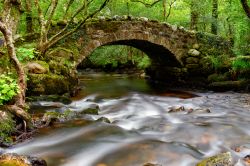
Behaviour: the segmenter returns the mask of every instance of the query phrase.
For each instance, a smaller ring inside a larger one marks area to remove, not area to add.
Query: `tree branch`
[[[147,3],[142,0],[131,0],[131,2],[137,2],[142,4],[146,7],[152,8],[150,7],[152,7],[156,4],[162,0],[157,0],[151,3]]]
[[[241,3],[244,10],[248,18],[250,19],[250,6],[248,4],[247,0],[241,0]]]
[[[72,30],[64,34],[63,34],[67,29],[70,23],[70,22],[68,23],[64,29],[57,34],[55,35],[50,39],[48,44],[47,47],[48,48],[52,46],[58,42],[60,40],[70,35],[80,28],[87,20],[93,17],[105,7],[110,0],[105,0],[103,4],[101,5],[99,9],[90,14],[84,19],[78,23],[76,27]],[[88,3],[90,3],[94,0],[92,0]],[[74,17],[72,17],[71,19],[72,21]],[[76,14],[78,12],[77,10]]]

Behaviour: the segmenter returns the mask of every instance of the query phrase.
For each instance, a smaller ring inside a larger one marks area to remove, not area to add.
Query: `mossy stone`
[[[233,166],[233,160],[231,155],[230,152],[225,152],[227,153],[223,153],[210,157],[205,159],[198,163],[196,166]]]
[[[44,94],[42,95],[57,94],[62,94],[66,93],[70,91],[70,84],[69,79],[61,75],[53,74],[29,74],[28,77],[29,78],[27,82],[28,88],[28,92],[27,90],[28,95],[35,95],[33,96]]]

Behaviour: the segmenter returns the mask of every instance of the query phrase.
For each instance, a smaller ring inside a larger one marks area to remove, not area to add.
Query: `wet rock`
[[[44,101],[56,102],[60,102],[64,104],[69,104],[73,101],[68,97],[66,96],[54,95],[41,95],[39,96],[31,96],[26,98],[28,102]]]
[[[211,113],[210,109],[206,108],[199,108],[197,109],[190,109],[189,108],[188,113],[197,114],[207,113]]]
[[[168,112],[171,113],[176,112],[180,112],[185,111],[185,110],[184,106],[179,106],[181,107],[170,107]]]
[[[29,73],[38,74],[44,74],[48,72],[48,68],[46,68],[40,64],[36,62],[29,62],[25,67],[25,68]]]
[[[59,120],[61,115],[60,113],[54,112],[47,112],[47,114],[46,112],[42,118],[41,123],[42,121],[42,126],[48,126],[52,125],[56,122],[57,122],[61,121]]]
[[[200,52],[198,50],[194,49],[190,49],[188,52],[188,55],[196,57],[200,55]]]
[[[2,154],[0,157],[0,165],[3,166],[47,166],[46,161],[42,159],[35,157],[20,155],[12,153],[5,153],[7,154]]]
[[[237,90],[249,90],[248,87],[250,87],[250,81],[245,80],[242,80],[238,81],[228,81],[218,82],[214,82],[210,84],[209,83],[209,88],[212,90],[216,91],[220,91],[224,92],[222,91]]]
[[[111,122],[108,118],[104,117],[102,117],[96,120],[98,122],[111,123]]]
[[[145,166],[163,166],[159,164],[145,163],[147,164],[142,165]]]
[[[98,115],[98,113],[100,109],[98,105],[96,104],[91,104],[91,106],[90,104],[88,108],[84,108],[84,109],[80,111],[80,114],[85,114]]]
[[[233,159],[230,152],[225,152],[227,153],[223,153],[210,157],[205,159],[198,163],[196,166],[233,166]]]
[[[244,160],[244,162],[248,165],[250,165],[250,155],[246,155],[248,156],[245,156],[243,160]]]

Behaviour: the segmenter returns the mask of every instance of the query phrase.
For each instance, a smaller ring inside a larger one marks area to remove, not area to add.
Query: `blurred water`
[[[70,105],[64,105],[63,108],[78,111],[92,104],[97,104],[100,108],[99,115],[95,115],[83,116],[82,119],[78,119],[66,122],[41,130],[33,140],[18,145],[6,151],[30,155],[35,155],[44,158],[48,162],[49,166],[141,166],[146,163],[151,163],[160,164],[164,166],[192,166],[203,158],[209,156],[226,151],[231,151],[236,159],[250,153],[250,94],[229,92],[223,93],[201,92],[191,92],[171,91],[163,88],[151,89],[144,80],[121,75],[112,76],[108,75],[94,74],[94,75],[81,75],[81,85],[83,89]],[[187,110],[193,109],[194,111],[190,113],[184,111],[169,113],[170,107],[178,108],[182,106]],[[111,124],[94,121],[101,117],[107,117],[111,122]],[[233,151],[234,147],[240,147],[243,149],[238,153]],[[43,103],[46,111],[47,107],[50,103]],[[204,111],[206,109],[210,109],[211,113]]]

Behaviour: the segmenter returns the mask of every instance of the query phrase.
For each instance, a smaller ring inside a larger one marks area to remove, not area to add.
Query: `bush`
[[[35,48],[27,48],[21,47],[17,49],[17,57],[19,61],[23,62],[33,59],[35,56]]]
[[[19,91],[18,86],[16,82],[16,80],[15,80],[11,77],[7,75],[3,74],[1,74],[0,77],[0,105],[2,105],[6,102],[12,99],[18,92]]]
[[[232,64],[232,69],[235,70],[250,69],[250,62],[243,59],[237,59],[233,61]]]

